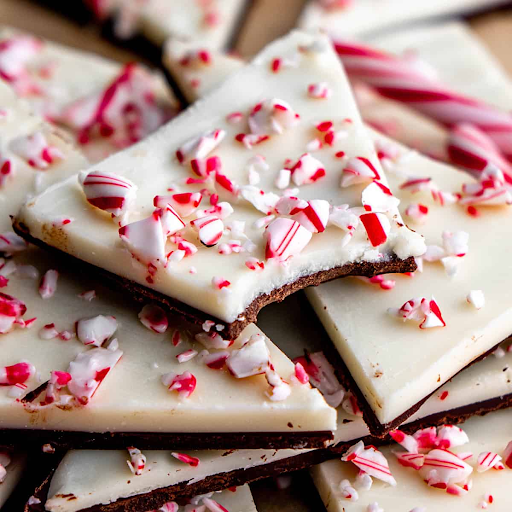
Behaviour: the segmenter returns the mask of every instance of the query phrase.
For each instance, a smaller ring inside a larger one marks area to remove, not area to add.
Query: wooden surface
[[[33,33],[39,36],[64,44],[90,51],[121,62],[133,60],[146,60],[141,51],[142,46],[135,46],[136,52],[126,50],[119,45],[108,41],[101,36],[101,30],[89,20],[72,18],[55,12],[48,8],[48,4],[75,5],[79,0],[0,0],[0,23],[10,25]],[[250,56],[254,54],[270,41],[284,34],[293,27],[306,0],[253,0],[242,25],[234,49],[243,56]],[[290,487],[285,490],[279,490],[274,482],[263,481],[252,485],[253,492],[259,512],[318,512],[323,510],[323,506],[306,472],[294,476]],[[472,28],[498,58],[512,76],[512,7],[510,11],[502,10],[496,13],[482,15],[470,21]]]

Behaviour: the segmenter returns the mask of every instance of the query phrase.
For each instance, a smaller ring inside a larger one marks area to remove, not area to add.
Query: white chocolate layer
[[[512,221],[511,212],[508,208],[481,208],[482,217],[472,218],[459,206],[438,207],[422,194],[414,195],[401,191],[398,195],[402,200],[401,209],[416,201],[426,204],[430,210],[425,223],[417,227],[426,236],[427,244],[439,244],[442,230],[463,230],[469,233],[469,252],[461,264],[460,272],[451,281],[439,263],[425,263],[424,272],[415,274],[414,279],[396,276],[397,286],[391,291],[376,290],[354,280],[329,283],[307,293],[309,298],[377,417],[383,424],[391,421],[432,391],[479,355],[508,336],[512,330],[512,325],[507,319],[512,303],[506,299],[508,294],[503,284],[508,278],[508,265],[505,235]],[[435,68],[438,60],[441,76],[451,77],[453,87],[463,83],[471,83],[474,91],[480,90],[480,98],[486,89],[489,99],[505,102],[512,89],[501,70],[496,70],[493,61],[485,59],[485,51],[473,41],[467,51],[465,42],[472,37],[458,25],[451,24],[446,27],[411,32],[404,36],[389,37],[388,49],[402,50],[413,48]],[[387,307],[398,307],[415,296],[435,297],[448,325],[441,329],[419,330],[415,324],[403,324],[386,314]],[[409,175],[430,176],[443,191],[458,192],[463,184],[472,181],[464,174],[414,153],[395,168]],[[430,141],[438,148],[446,133],[431,123],[411,124],[415,116],[409,114],[403,119],[403,110],[388,105],[381,108],[399,120],[405,119],[405,131],[422,142],[425,127]],[[475,313],[465,302],[465,295],[471,289],[482,289],[489,300],[485,309]],[[464,80],[455,80],[458,65]],[[469,55],[475,55],[476,65],[471,67]],[[493,222],[493,231],[487,228]],[[357,325],[351,320],[358,317]],[[486,85],[487,76],[491,85]],[[394,356],[398,350],[400,358]],[[396,186],[397,181],[389,180]]]
[[[455,512],[465,512],[478,509],[487,494],[492,495],[494,500],[489,509],[502,511],[509,510],[512,505],[512,499],[509,488],[511,475],[511,470],[507,468],[501,471],[491,470],[481,473],[474,470],[471,476],[473,484],[471,490],[464,496],[451,496],[442,490],[429,487],[415,470],[401,466],[392,451],[404,451],[396,444],[380,449],[388,460],[391,472],[397,481],[397,487],[388,486],[375,478],[369,491],[359,490],[359,501],[352,502],[342,498],[339,486],[342,479],[348,479],[353,483],[358,471],[353,463],[334,460],[326,462],[314,467],[311,471],[316,486],[328,512],[366,512],[369,504],[375,502],[386,512],[409,512],[415,507],[425,507],[427,511],[449,510]],[[507,445],[512,439],[511,423],[512,419],[512,409],[492,413],[484,417],[474,417],[460,426],[469,436],[469,443],[453,450],[457,453],[472,452],[473,456],[468,463],[475,467],[476,459],[481,452],[490,451],[501,455]]]
[[[123,175],[137,185],[138,189],[130,222],[149,216],[153,210],[153,196],[164,193],[171,185],[178,191],[197,191],[206,185],[183,185],[183,178],[191,176],[190,171],[174,159],[174,153],[184,142],[209,130],[223,128],[227,135],[215,152],[222,160],[224,173],[237,184],[247,185],[247,161],[259,153],[266,158],[270,170],[261,172],[258,187],[267,192],[281,192],[273,182],[286,157],[296,161],[305,152],[307,144],[315,135],[314,124],[327,119],[342,127],[346,134],[334,144],[312,154],[325,166],[326,176],[315,183],[301,187],[300,197],[304,199],[324,199],[335,205],[347,204],[360,207],[363,184],[341,189],[339,183],[346,158],[358,156],[369,158],[380,172],[373,145],[362,124],[347,81],[336,56],[326,38],[295,32],[266,48],[255,60],[207,97],[141,143],[106,160],[90,169]],[[314,236],[305,249],[283,266],[268,260],[263,272],[253,272],[244,265],[249,252],[220,256],[215,248],[200,247],[197,253],[165,268],[160,262],[150,285],[147,280],[148,268],[135,262],[131,254],[119,243],[118,226],[102,212],[88,205],[76,179],[72,178],[48,190],[23,208],[19,217],[28,227],[33,236],[76,257],[172,297],[227,322],[234,322],[255,299],[301,277],[356,261],[384,261],[392,256],[394,243],[401,235],[408,241],[402,257],[421,254],[425,248],[421,237],[391,220],[392,227],[387,242],[375,250],[369,242],[363,226],[357,228],[351,241],[345,247],[340,243],[346,232],[333,226]],[[249,150],[234,140],[235,135],[247,129],[245,125],[230,124],[225,116],[234,111],[248,112],[260,101],[271,97],[284,98],[302,118],[297,126]],[[250,255],[264,260],[264,228],[253,225],[262,215],[247,201],[239,199],[232,204],[235,211],[225,222],[242,221],[246,223],[245,235],[257,246]],[[330,84],[333,93],[331,98],[323,100],[308,98],[307,87],[313,80]],[[58,211],[76,219],[71,224],[50,233],[46,228],[49,219]],[[225,295],[211,285],[214,277],[226,278],[231,284]],[[283,69],[276,74],[271,71],[271,63],[277,56],[283,59]],[[345,160],[333,156],[340,149],[346,153]],[[298,48],[314,44],[315,48],[305,52]],[[391,209],[388,215],[398,220],[396,209]],[[195,235],[185,228],[184,234],[189,239]],[[192,265],[198,273],[189,273]],[[347,118],[353,122],[344,125]]]
[[[14,172],[12,177],[7,178],[0,190],[0,207],[2,214],[0,218],[0,233],[10,229],[11,223],[9,216],[15,215],[20,206],[25,200],[46,189],[50,185],[71,175],[90,165],[82,154],[73,149],[68,137],[60,130],[45,123],[37,116],[33,115],[30,106],[26,101],[18,99],[11,88],[3,82],[0,82],[0,107],[8,114],[0,119],[0,134],[2,158],[11,158],[14,164]],[[38,131],[42,132],[49,144],[58,148],[65,155],[65,159],[57,161],[45,170],[38,170],[30,166],[23,160],[9,150],[10,143],[18,137],[32,135]]]
[[[23,301],[27,306],[26,319],[38,317],[30,329],[17,329],[1,336],[0,368],[28,359],[36,368],[36,375],[27,384],[30,392],[48,379],[52,370],[66,370],[70,361],[87,348],[75,338],[68,341],[56,339],[44,340],[39,337],[39,330],[46,324],[54,323],[59,332],[66,329],[73,331],[75,321],[100,314],[116,316],[119,326],[115,335],[124,354],[121,360],[109,374],[87,406],[68,410],[50,406],[32,411],[13,397],[9,386],[0,386],[0,428],[28,428],[78,430],[88,429],[92,432],[119,431],[180,432],[205,431],[230,432],[335,430],[337,413],[325,403],[319,392],[302,385],[291,385],[292,394],[285,401],[275,402],[266,397],[268,386],[264,375],[237,380],[226,370],[218,371],[209,369],[196,358],[180,365],[175,356],[191,347],[187,339],[177,347],[172,346],[171,339],[175,327],[184,331],[189,328],[182,323],[171,325],[166,334],[155,334],[142,325],[137,316],[139,308],[87,276],[77,276],[61,267],[55,296],[43,301],[38,291],[38,279],[28,279],[20,273],[8,275],[9,283],[1,291]],[[16,174],[0,192],[3,203],[0,232],[9,231],[10,217],[32,190],[35,175],[41,175],[41,188],[56,179],[74,174],[86,165],[86,160],[36,116],[31,114],[25,102],[17,99],[6,85],[0,83],[0,104],[9,114],[0,121],[0,138],[7,146],[12,138],[39,130],[48,135],[48,141],[59,147],[65,158],[44,171],[35,171],[15,156]],[[176,393],[168,391],[160,381],[162,375],[172,371],[178,374],[190,370],[197,378],[197,389],[189,399],[181,401]],[[32,249],[14,256],[15,263],[36,266],[41,277],[48,269],[55,268],[57,262],[41,250]],[[267,342],[276,371],[289,382],[295,368],[287,357],[268,340]],[[88,303],[77,295],[92,288],[97,291],[97,297]],[[251,324],[229,351],[234,349],[242,339],[260,331]],[[57,213],[53,221],[59,224],[64,217]],[[12,157],[10,152],[2,152],[3,157]],[[193,343],[201,351],[203,345]]]
[[[237,57],[228,55],[211,49],[207,47],[202,47],[195,41],[184,41],[171,38],[165,42],[163,57],[163,63],[170,73],[187,100],[192,103],[199,98],[203,97],[224,81],[230,74],[241,69],[244,65],[244,61]],[[187,65],[182,62],[191,52],[196,52],[202,50],[206,51],[211,59],[211,62],[196,66],[191,65]]]
[[[143,451],[147,459],[145,470],[138,477],[132,474],[125,461],[129,458],[127,451],[106,451],[83,450],[68,452],[53,476],[45,508],[51,512],[74,512],[94,505],[111,503],[119,499],[149,492],[156,489],[184,482],[191,484],[213,474],[219,474],[236,469],[241,470],[289,457],[295,454],[294,450],[263,451],[259,450],[245,450],[233,452],[222,452],[211,450],[192,453],[201,460],[197,467],[191,467],[175,458],[167,451]],[[247,512],[244,508],[230,508],[224,505],[231,512]],[[71,501],[67,498],[71,494],[75,497]],[[227,490],[222,493],[227,495],[231,491]]]
[[[321,28],[331,34],[346,37],[374,32],[389,30],[422,20],[445,17],[450,15],[467,14],[476,11],[493,8],[507,2],[503,0],[451,0],[447,2],[443,0],[432,0],[428,2],[404,2],[400,0],[355,0],[347,2],[347,7],[327,9],[321,6],[318,0],[310,0],[301,17],[299,24],[301,28],[309,30]]]
[[[140,30],[151,40],[160,47],[170,37],[189,38],[200,43],[217,48],[223,48],[228,45],[244,8],[247,0],[215,0],[211,2],[191,2],[187,0],[148,0],[142,10],[140,20]],[[211,15],[212,22],[208,21]]]
[[[85,52],[49,41],[41,41],[41,47],[28,61],[25,67],[28,77],[36,92],[26,91],[19,91],[36,113],[44,117],[58,122],[65,108],[77,101],[92,97],[105,89],[121,71],[122,65],[89,52]],[[152,79],[156,103],[162,110],[166,110],[169,116],[177,110],[178,105],[162,74],[153,71],[147,75]],[[99,161],[120,149],[106,138],[95,138],[81,147],[90,161]],[[25,33],[8,27],[0,27],[0,42],[16,37],[29,35]],[[75,138],[77,134],[67,126],[63,126]]]
[[[11,463],[5,468],[7,472],[4,481],[0,483],[0,510],[8,499],[15,488],[21,480],[26,464],[26,456],[22,454],[17,453],[11,455]]]

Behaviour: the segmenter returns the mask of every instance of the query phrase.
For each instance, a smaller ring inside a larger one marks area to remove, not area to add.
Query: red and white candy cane
[[[21,386],[32,377],[35,373],[35,369],[33,365],[27,362],[21,362],[13,365],[0,368],[0,386]]]
[[[502,171],[507,184],[512,184],[512,164],[506,160],[493,140],[481,130],[475,126],[467,123],[462,123],[454,126],[450,132],[449,138],[447,144],[447,157],[450,162],[464,169],[468,172],[477,177],[487,168],[489,164],[493,164]]]
[[[350,78],[361,81],[371,86],[384,97],[401,102],[447,126],[451,127],[459,123],[471,123],[489,136],[496,144],[507,159],[512,160],[512,114],[480,101],[455,93],[438,82],[427,68],[417,59],[397,57],[361,44],[337,40],[335,44],[335,48]]]

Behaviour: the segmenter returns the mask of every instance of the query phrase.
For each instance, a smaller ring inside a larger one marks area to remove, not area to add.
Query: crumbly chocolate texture
[[[134,299],[140,302],[156,302],[172,313],[181,317],[186,321],[193,324],[201,325],[207,320],[211,320],[225,327],[218,332],[224,339],[236,339],[249,323],[256,322],[259,311],[265,306],[273,302],[280,302],[293,293],[310,286],[316,286],[324,282],[342,277],[353,276],[361,276],[372,277],[379,274],[414,272],[417,267],[413,256],[403,260],[393,257],[385,261],[377,262],[354,262],[299,278],[295,281],[256,298],[235,322],[228,323],[204,313],[177,300],[125,278],[119,276],[69,255],[31,236],[28,228],[22,223],[18,222],[14,218],[13,227],[15,232],[29,242],[72,263],[78,261],[83,269],[100,276],[117,288],[127,293]]]
[[[412,407],[391,422],[383,424],[379,421],[374,412],[366,400],[362,392],[357,385],[340,355],[332,343],[329,341],[323,345],[325,352],[336,371],[337,377],[345,388],[353,393],[363,414],[363,417],[370,431],[371,435],[377,438],[383,438],[392,430],[397,428],[401,425],[410,417],[418,411],[425,401],[438,391],[445,383],[443,383],[436,389],[430,393]],[[492,354],[501,343],[500,342],[485,353],[471,362],[457,373],[461,372]],[[423,419],[421,423],[428,424]],[[326,340],[330,338],[325,334]],[[449,413],[448,418],[453,417]],[[462,421],[470,416],[466,416]],[[489,410],[495,410],[494,407]]]
[[[212,449],[217,450],[230,449],[287,449],[324,448],[333,437],[332,431],[298,432],[209,433],[179,433],[115,432],[97,433],[73,431],[65,431],[22,429],[2,429],[0,433],[0,447],[10,448],[17,447],[38,449],[41,445],[50,444],[57,450],[82,449],[124,449],[128,446],[135,446],[143,450],[167,449],[180,450],[197,450]]]

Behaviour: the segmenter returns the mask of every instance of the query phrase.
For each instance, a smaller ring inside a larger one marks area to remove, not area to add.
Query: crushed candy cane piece
[[[220,351],[210,354],[206,354],[203,359],[204,364],[211,369],[218,370],[222,369],[225,365],[226,361],[230,354],[230,352],[226,351]]]
[[[167,196],[155,196],[153,202],[155,207],[160,208],[164,208],[169,204],[181,217],[188,217],[197,210],[202,199],[201,193],[198,192],[194,193],[179,193]]]
[[[368,159],[364,157],[354,157],[349,160],[343,170],[342,174],[341,183],[340,182],[341,187],[348,187],[357,184],[369,182],[376,180],[380,180],[381,178],[379,173],[372,162]]]
[[[17,235],[13,232],[9,231],[9,232],[0,233],[0,253],[11,254],[21,252],[27,249],[28,245],[24,239]]]
[[[91,205],[116,217],[122,216],[129,208],[134,201],[136,196],[137,187],[130,181],[125,178],[115,174],[97,171],[88,172],[82,171],[79,175],[79,181],[82,187],[87,200]]]
[[[294,364],[300,363],[306,371],[309,377],[310,383],[321,392],[326,402],[332,407],[337,408],[342,402],[346,392],[336,376],[334,369],[325,356],[323,352],[315,352],[293,359]]]
[[[0,386],[20,386],[25,384],[35,373],[35,367],[31,364],[27,362],[21,362],[13,365],[0,368]]]
[[[462,188],[462,197],[460,200],[460,205],[508,205],[512,204],[512,192],[510,192],[510,185],[506,183],[504,176],[502,171],[493,165],[489,165],[479,176],[479,181],[468,184],[464,184]]]
[[[360,216],[360,220],[365,228],[369,240],[373,247],[377,247],[383,244],[387,241],[391,226],[389,219],[385,214],[372,212],[370,213],[366,213]]]
[[[297,186],[300,186],[314,183],[325,176],[326,172],[323,164],[308,153],[304,153],[299,159],[290,169],[293,183]]]
[[[178,460],[191,466],[191,467],[195,467],[199,466],[200,462],[199,458],[194,457],[186,454],[174,452],[172,452],[171,455]]]
[[[482,309],[485,305],[485,298],[484,294],[482,290],[471,290],[468,294],[466,298],[467,302],[471,305],[477,310]]]
[[[267,240],[265,254],[266,259],[270,259],[274,258],[280,261],[286,261],[287,259],[297,255],[304,249],[311,239],[312,233],[305,228],[298,222],[291,219],[283,218],[277,218],[268,225],[265,231],[264,235]]]
[[[187,371],[181,374],[175,374],[171,372],[162,376],[162,383],[171,391],[177,391],[181,398],[189,398],[194,391],[196,387],[197,381],[194,375],[191,372]]]
[[[95,290],[89,290],[79,294],[78,297],[89,302],[90,302],[97,297],[96,292]]]
[[[349,208],[348,205],[340,205],[342,206],[335,207],[330,211],[328,225],[333,225],[347,232],[341,241],[342,247],[348,244],[352,238],[357,227],[360,221],[359,216],[356,212],[357,210]]]
[[[54,339],[59,336],[59,332],[56,328],[54,323],[50,323],[45,325],[39,330],[39,337],[44,340]]]
[[[371,476],[391,485],[396,486],[396,481],[392,475],[387,461],[383,454],[374,447],[372,446],[365,447],[363,442],[361,440],[346,451],[340,460],[344,461],[351,462]]]
[[[363,471],[359,471],[355,481],[355,487],[359,489],[361,489],[367,491],[371,489],[373,482],[373,481],[370,475]]]
[[[221,277],[215,277],[215,275],[212,279],[212,286],[217,290],[223,290],[221,289],[227,288],[231,285],[230,281],[227,280]]]
[[[98,347],[78,354],[74,360],[70,362],[67,373],[72,377],[67,384],[68,390],[74,397],[79,404],[84,406],[88,404],[100,385],[122,357],[123,352],[119,350],[111,350],[106,348]]]
[[[315,99],[327,99],[331,97],[332,93],[332,89],[327,82],[320,82],[318,83],[311,84],[307,87],[308,96]]]
[[[404,433],[399,430],[393,430],[388,433],[393,440],[399,444],[404,448],[410,453],[418,453],[419,449],[418,443],[416,439],[412,436]]]
[[[220,129],[206,132],[185,142],[176,152],[176,157],[181,164],[187,163],[194,159],[202,159],[206,157],[221,143],[225,136],[226,132]]]
[[[57,287],[57,282],[59,274],[57,270],[49,269],[43,276],[41,282],[39,286],[39,293],[43,299],[48,299],[52,297],[56,291]]]
[[[165,261],[165,237],[160,215],[157,211],[149,217],[126,225],[119,229],[119,236],[134,258],[146,265],[156,261]]]
[[[359,495],[356,489],[352,485],[349,480],[343,479],[339,485],[339,489],[341,493],[342,498],[348,501],[355,502],[359,500]]]
[[[503,453],[502,458],[504,462],[504,463],[508,468],[512,469],[512,441],[510,441],[507,445]]]
[[[177,355],[176,358],[177,359],[179,363],[184,363],[189,361],[193,359],[198,353],[197,351],[192,349],[189,349]]]
[[[244,378],[265,373],[270,366],[270,354],[264,336],[255,333],[247,342],[243,344],[241,348],[233,351],[227,359],[226,364],[232,375],[238,378]]]
[[[309,381],[309,377],[306,371],[303,366],[300,362],[296,362],[294,370],[295,370],[295,376],[300,383],[303,384],[307,384]]]
[[[270,392],[266,395],[273,401],[282,401],[286,399],[291,393],[291,388],[277,373],[277,372],[271,369],[266,369],[265,376],[268,383],[270,387]]]
[[[393,195],[390,189],[379,181],[372,181],[362,192],[361,201],[366,211],[387,212],[397,208],[400,200]]]
[[[58,120],[78,132],[77,139],[80,144],[88,144],[93,137],[108,139],[111,144],[118,148],[126,147],[140,140],[155,130],[167,120],[173,113],[168,107],[162,108],[156,100],[155,89],[155,83],[153,75],[141,66],[135,63],[127,63],[112,80],[103,89],[78,99],[65,107],[62,113],[58,116]]]
[[[76,322],[76,330],[78,339],[85,345],[90,345],[98,347],[102,345],[113,336],[118,326],[116,318],[113,316],[98,315],[98,316],[82,319]]]
[[[496,453],[490,452],[483,452],[479,454],[477,461],[477,472],[481,473],[495,467],[501,463],[502,457]]]
[[[218,332],[203,332],[195,335],[195,339],[203,345],[207,349],[225,349],[233,344],[234,340],[227,340],[221,337]]]
[[[249,257],[245,262],[245,266],[250,270],[256,271],[260,271],[264,270],[265,266],[264,262],[260,261],[257,258],[253,257]]]
[[[418,470],[423,466],[425,458],[424,454],[404,452],[394,452],[398,463],[404,467],[409,467],[413,469]]]
[[[47,142],[46,138],[42,132],[38,131],[30,135],[17,137],[10,142],[10,148],[12,152],[24,160],[32,167],[42,170],[46,169],[57,160],[62,160],[66,156],[56,147],[51,145]]]
[[[169,324],[167,315],[164,310],[160,307],[154,304],[146,304],[139,313],[138,317],[142,324],[147,328],[152,331],[160,334],[166,332]]]
[[[192,221],[192,225],[198,232],[201,243],[207,247],[211,247],[217,244],[220,240],[223,234],[224,229],[224,225],[221,219],[213,215],[209,215]]]
[[[222,166],[221,159],[217,156],[213,156],[205,158],[195,158],[190,161],[190,166],[193,173],[202,178],[207,178],[211,174],[221,170]]]
[[[434,449],[425,455],[424,463],[419,471],[421,476],[426,482],[430,486],[446,490],[450,490],[450,486],[458,486],[464,483],[472,472],[473,468],[462,460],[456,455],[448,450]],[[450,492],[458,492],[453,487]]]
[[[404,319],[402,321],[410,320],[415,321],[420,323],[419,327],[422,329],[437,327],[445,327],[446,325],[439,308],[434,298],[433,297],[430,301],[423,297],[412,299],[403,304],[400,309],[394,308],[388,308],[388,313],[393,316]]]
[[[459,427],[455,425],[444,425],[438,428],[436,444],[439,448],[448,449],[461,446],[469,442],[469,439],[466,433]]]
[[[248,123],[252,134],[257,135],[263,135],[280,134],[296,125],[299,121],[299,115],[295,113],[290,105],[285,101],[278,99],[266,100],[256,105],[252,110],[248,118]]]
[[[371,502],[367,507],[366,512],[384,512],[384,509],[381,508],[377,502]]]
[[[313,233],[319,233],[325,231],[325,229],[329,220],[330,206],[327,200],[310,200],[305,208],[300,210],[300,211],[291,217],[297,221],[309,231]]]
[[[346,392],[342,404],[342,409],[348,414],[352,416],[362,417],[363,413],[359,407],[356,397],[350,392]]]
[[[227,509],[217,502],[211,499],[212,498],[205,497],[202,501],[203,504],[209,512],[229,512]]]
[[[420,203],[416,203],[408,206],[405,211],[405,215],[417,222],[423,222],[425,221],[429,211],[428,207]]]
[[[128,466],[133,474],[139,477],[143,472],[145,468],[146,464],[146,456],[138,449],[134,447],[128,447],[127,449],[131,459],[127,462]]]
[[[6,334],[12,329],[15,324],[20,324],[22,320],[22,317],[25,313],[27,309],[25,304],[21,301],[9,295],[0,292],[0,334]]]

